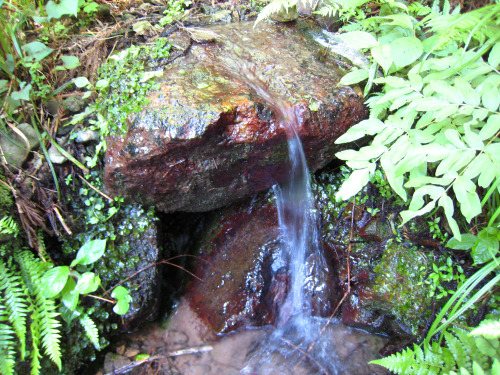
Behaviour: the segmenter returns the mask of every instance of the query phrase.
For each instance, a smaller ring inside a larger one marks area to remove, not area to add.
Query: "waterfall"
[[[288,176],[285,181],[274,186],[283,250],[288,262],[289,283],[287,296],[279,311],[277,327],[255,352],[242,370],[241,374],[273,375],[278,374],[323,374],[334,375],[338,373],[336,355],[331,342],[321,335],[327,320],[313,315],[312,297],[315,293],[320,294],[315,288],[329,271],[318,242],[317,216],[314,205],[314,199],[311,188],[307,163],[299,134],[301,124],[293,106],[277,94],[270,91],[268,85],[259,75],[250,57],[237,56],[224,62],[224,69],[236,78],[244,82],[270,107],[286,133],[289,153],[288,162]]]

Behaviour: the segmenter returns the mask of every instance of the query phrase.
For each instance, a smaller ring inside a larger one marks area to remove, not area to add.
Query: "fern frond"
[[[8,320],[12,326],[20,343],[20,351],[21,359],[24,361],[26,340],[26,327],[27,305],[27,297],[23,289],[21,282],[20,277],[8,271],[6,264],[0,258],[0,291],[3,291],[4,295],[4,300],[6,312],[8,316]],[[0,307],[3,307],[3,302]]]
[[[15,358],[15,342],[14,338],[15,334],[11,327],[8,324],[0,323],[0,373],[3,375],[9,375],[14,374]],[[5,300],[0,299],[0,322],[4,322],[8,320],[8,315],[4,308],[4,304]]]
[[[97,350],[101,349],[100,348],[99,341],[99,333],[97,327],[95,323],[88,315],[84,315],[83,317],[79,319],[80,323],[84,329],[87,336]]]
[[[61,323],[56,319],[59,315],[59,313],[55,312],[56,307],[53,299],[45,298],[40,292],[37,296],[36,301],[41,324],[41,333],[42,345],[45,352],[58,367],[60,371],[62,367],[61,360],[60,337],[61,339],[60,331]]]
[[[483,336],[483,337],[491,339],[500,338],[500,321],[490,320],[485,320],[480,323],[478,327],[474,329],[470,332],[470,335],[477,336]]]
[[[313,6],[314,0],[273,0],[261,10],[255,22],[255,26],[261,21],[270,18],[274,14],[280,12],[283,8],[286,13],[293,7],[300,3],[308,4]]]
[[[43,262],[35,258],[31,252],[24,250],[17,250],[15,253],[15,258],[19,265],[23,276],[31,294],[32,298],[33,312],[31,316],[32,321],[31,326],[32,338],[34,350],[32,350],[32,373],[39,365],[39,342],[41,341],[45,352],[54,363],[61,369],[60,330],[61,325],[57,319],[59,314],[55,312],[55,305],[54,300],[45,297],[43,291],[42,277],[48,266]]]
[[[31,353],[31,375],[39,375],[39,371],[41,367],[40,360],[42,356],[39,349],[40,345],[40,338],[41,334],[40,329],[40,320],[37,311],[33,311],[31,315],[32,323],[31,321],[30,328],[32,340]]]
[[[468,331],[461,329],[454,329],[449,332],[444,333],[446,345],[441,347],[437,342],[433,342],[431,345],[426,343],[422,347],[415,345],[413,349],[408,348],[399,353],[377,360],[370,362],[382,366],[398,374],[433,374],[437,375],[454,374],[470,374],[477,375],[486,373],[482,369],[490,369],[496,366],[500,371],[500,365],[497,358],[500,358],[500,346],[497,339],[491,340],[483,337],[475,338],[469,335]]]

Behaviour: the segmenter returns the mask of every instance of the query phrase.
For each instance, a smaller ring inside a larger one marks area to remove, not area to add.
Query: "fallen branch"
[[[213,347],[209,345],[205,346],[193,347],[181,349],[161,355],[150,356],[146,358],[132,362],[113,371],[104,375],[121,375],[126,374],[135,368],[142,365],[146,363],[150,363],[154,361],[163,359],[185,355],[195,354],[199,353],[206,352],[213,350]]]

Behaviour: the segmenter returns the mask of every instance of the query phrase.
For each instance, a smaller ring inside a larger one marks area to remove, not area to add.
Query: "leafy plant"
[[[159,20],[159,25],[163,27],[173,23],[177,19],[184,15],[186,8],[191,5],[192,2],[187,0],[168,0],[164,12],[163,11],[164,16]]]
[[[359,49],[369,49],[372,64],[369,69],[355,69],[341,79],[340,84],[353,84],[366,80],[365,95],[369,95],[370,119],[360,122],[338,139],[336,143],[348,143],[369,135],[374,137],[370,144],[359,149],[342,151],[336,155],[347,162],[354,171],[338,192],[337,197],[345,200],[357,193],[375,172],[377,164],[381,166],[392,189],[405,201],[412,190],[409,208],[401,213],[403,224],[414,217],[428,213],[437,207],[442,207],[448,223],[455,237],[460,238],[460,229],[454,216],[455,208],[452,196],[457,199],[462,214],[468,222],[482,212],[477,186],[487,190],[500,175],[500,143],[498,139],[500,128],[500,116],[498,109],[500,102],[500,74],[497,69],[500,63],[500,34],[498,30],[500,5],[492,5],[464,14],[453,13],[429,14],[421,21],[410,15],[407,6],[400,5],[401,14],[392,12],[389,7],[379,10],[382,15],[359,22],[365,30],[345,33],[339,36]],[[381,92],[369,94],[374,85],[380,85]]]
[[[454,329],[450,332],[445,333],[446,346],[442,347],[436,342],[424,344],[422,348],[416,345],[411,349],[406,349],[401,352],[381,359],[370,362],[383,366],[397,374],[445,374],[454,375],[458,374],[465,375],[471,374],[475,375],[496,374],[500,373],[500,321],[483,321],[479,326],[471,332],[461,329]]]
[[[41,349],[61,371],[61,324],[58,318],[62,315],[68,323],[75,317],[79,317],[79,321],[88,337],[97,349],[99,346],[99,335],[95,323],[79,304],[79,295],[88,296],[100,286],[100,278],[92,272],[79,273],[76,269],[79,265],[91,264],[103,256],[106,245],[106,240],[94,240],[86,243],[79,251],[71,266],[61,266],[55,267],[50,263],[35,257],[31,251],[24,249],[15,249],[13,256],[9,255],[5,245],[0,248],[0,348],[0,374],[13,374],[17,354],[22,361],[28,354],[27,346],[30,341],[31,373],[38,374],[40,370]],[[122,315],[128,311],[131,300],[127,289],[119,285],[111,295],[116,300],[115,313]],[[28,326],[31,340],[27,340]]]

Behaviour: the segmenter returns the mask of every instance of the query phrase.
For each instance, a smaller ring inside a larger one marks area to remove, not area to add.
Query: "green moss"
[[[375,277],[372,286],[377,302],[371,308],[389,314],[409,327],[414,335],[425,326],[425,314],[431,302],[431,297],[428,286],[424,283],[428,273],[432,268],[425,254],[416,247],[408,247],[408,245],[392,242],[388,242],[380,261],[374,268]]]

